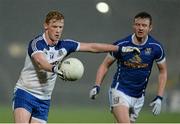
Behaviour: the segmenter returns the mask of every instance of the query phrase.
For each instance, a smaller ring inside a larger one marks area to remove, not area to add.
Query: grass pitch
[[[96,108],[78,107],[66,107],[60,106],[62,107],[53,107],[50,109],[48,123],[113,123],[115,122],[113,117],[111,113],[109,112],[108,108]],[[180,123],[180,113],[162,113],[158,116],[153,116],[151,112],[149,111],[142,111],[139,116],[137,123]],[[0,106],[0,123],[12,123],[13,121],[13,116],[12,112],[11,107],[7,106]]]

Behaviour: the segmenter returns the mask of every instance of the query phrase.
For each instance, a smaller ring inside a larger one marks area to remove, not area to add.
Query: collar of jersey
[[[45,37],[45,33],[42,34],[44,35],[42,35],[44,40],[48,47],[52,47],[56,46],[57,43],[53,45],[49,45]]]
[[[145,41],[141,44],[136,44],[133,38],[135,37],[135,34],[133,34],[131,38],[132,40],[132,42],[134,45],[141,46],[145,45],[147,41],[149,36],[146,37]]]

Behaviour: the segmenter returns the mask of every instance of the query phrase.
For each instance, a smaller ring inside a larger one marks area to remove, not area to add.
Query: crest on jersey
[[[63,50],[64,51],[63,49],[60,49],[58,53],[58,56],[63,56],[64,54]]]
[[[42,51],[47,55],[48,55],[48,51],[45,49]]]
[[[50,52],[50,59],[53,59],[54,57],[54,53],[52,52]]]
[[[152,48],[146,48],[145,51],[145,55],[150,55],[152,51]]]

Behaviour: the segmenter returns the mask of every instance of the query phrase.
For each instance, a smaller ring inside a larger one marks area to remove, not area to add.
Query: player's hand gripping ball
[[[63,60],[61,64],[59,65],[59,69],[62,73],[63,71],[63,74],[65,78],[65,80],[71,81],[75,81],[82,78],[84,72],[84,68],[83,64],[79,59],[75,58],[68,58],[64,60]]]

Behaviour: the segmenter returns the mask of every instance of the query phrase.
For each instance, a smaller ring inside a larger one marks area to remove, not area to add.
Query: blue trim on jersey
[[[151,45],[155,45],[159,48],[157,50],[156,48],[155,54],[156,52],[155,57],[156,62],[158,62],[164,59],[165,57],[164,49],[163,49],[161,44],[155,43],[148,43]]]
[[[29,93],[23,90],[19,89],[18,88],[14,94],[13,103],[14,101],[14,109],[19,108],[24,108],[31,113],[32,118],[33,117],[47,121],[48,117],[50,102],[50,100],[41,100],[37,98]]]
[[[40,36],[35,37],[35,39],[31,40],[28,47],[28,54],[31,58],[31,54],[34,52],[39,51],[43,51],[44,48],[49,49],[48,46],[43,38],[43,35],[38,35]]]
[[[68,51],[68,55],[69,54],[76,51],[76,50],[78,46],[78,42],[70,39],[65,39],[67,40],[63,40],[59,42],[58,43],[56,49],[59,49],[64,48]]]
[[[144,94],[149,78],[153,64],[153,61],[159,62],[165,58],[165,55],[164,50],[161,44],[150,36],[149,35],[147,41],[145,44],[141,45],[137,45],[132,42],[132,35],[129,35],[129,36],[125,38],[114,43],[114,45],[118,45],[120,48],[124,46],[130,46],[139,48],[141,52],[140,55],[136,54],[132,52],[128,53],[122,53],[122,51],[112,52],[110,52],[111,55],[117,59],[117,69],[115,74],[113,80],[111,87],[113,88],[117,87],[116,88],[122,91],[126,94],[133,97],[141,97],[143,93]]]
[[[28,48],[28,54],[31,58],[31,55],[35,52],[39,51],[43,51],[44,49],[49,50],[51,46],[52,47],[55,47],[55,50],[59,50],[64,48],[67,52],[67,56],[68,55],[71,53],[76,51],[79,46],[78,46],[79,44],[80,43],[71,39],[61,40],[59,40],[57,44],[53,46],[48,45],[45,40],[44,41],[43,35],[40,35],[38,36],[34,39],[31,41],[30,42]]]

